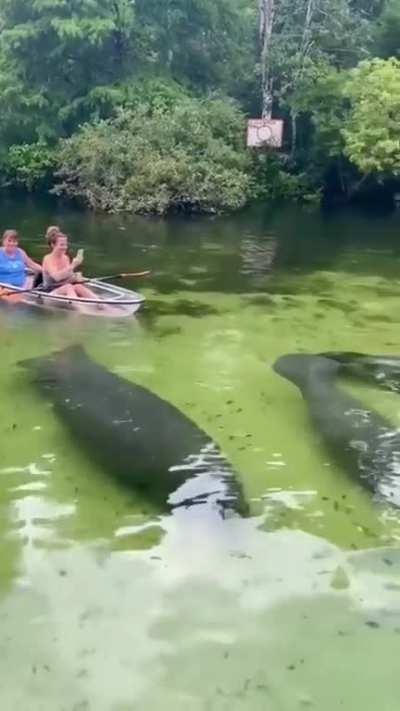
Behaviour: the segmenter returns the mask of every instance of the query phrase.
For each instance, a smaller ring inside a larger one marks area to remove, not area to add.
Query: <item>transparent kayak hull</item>
[[[15,289],[12,295],[5,296],[0,294],[0,299],[13,304],[22,304],[35,306],[42,309],[53,310],[63,309],[98,317],[120,318],[134,315],[140,308],[145,300],[139,293],[114,285],[95,280],[86,281],[85,285],[96,294],[97,299],[60,296],[53,292],[47,293],[39,289],[23,293],[23,289]],[[10,288],[8,285],[0,282],[0,289],[6,290]]]

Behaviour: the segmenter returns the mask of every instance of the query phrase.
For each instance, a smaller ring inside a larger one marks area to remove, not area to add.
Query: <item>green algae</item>
[[[157,250],[149,250],[140,265],[155,268],[155,278],[140,285],[149,302],[136,321],[89,320],[66,313],[44,318],[33,311],[0,310],[0,347],[2,352],[0,426],[2,453],[0,472],[0,608],[3,681],[0,690],[1,708],[55,711],[59,709],[196,711],[314,709],[356,711],[395,708],[400,690],[396,664],[400,630],[398,544],[400,533],[400,512],[374,503],[369,492],[331,459],[309,421],[299,390],[273,372],[272,363],[284,353],[340,350],[370,353],[399,353],[398,292],[393,285],[392,256],[357,257],[357,265],[345,254],[327,258],[326,263],[301,265],[300,273],[282,267],[264,276],[265,285],[238,279],[239,249],[229,233],[218,243],[203,223],[205,238],[187,247],[172,243],[163,251],[166,228],[143,225],[149,239],[160,228]],[[141,384],[177,406],[219,443],[241,481],[254,518],[224,521],[195,507],[165,518],[136,492],[123,489],[78,447],[52,409],[30,385],[17,361],[82,342],[91,356],[126,379]],[[400,412],[398,396],[344,377],[339,384],[399,426]],[[94,222],[100,236],[86,229],[89,244],[108,254],[107,268],[118,272],[126,253],[116,254],[101,238],[103,223]],[[84,218],[70,216],[72,227]],[[220,283],[209,275],[217,271]]]

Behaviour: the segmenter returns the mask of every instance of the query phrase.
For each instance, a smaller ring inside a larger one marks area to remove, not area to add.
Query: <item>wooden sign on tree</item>
[[[251,119],[248,121],[247,134],[247,147],[257,147],[268,146],[274,148],[279,148],[282,146],[283,128],[283,121],[277,119],[266,118],[262,119]]]

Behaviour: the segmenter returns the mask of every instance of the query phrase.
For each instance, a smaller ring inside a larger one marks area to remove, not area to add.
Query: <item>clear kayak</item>
[[[29,292],[24,289],[13,288],[13,294],[2,295],[1,290],[9,290],[11,286],[0,282],[0,300],[13,304],[21,304],[30,305],[49,310],[58,310],[62,309],[76,312],[90,316],[116,318],[131,316],[136,313],[144,302],[145,298],[136,292],[118,286],[93,279],[85,281],[85,285],[97,295],[98,299],[69,297],[51,292],[42,291],[40,287]]]

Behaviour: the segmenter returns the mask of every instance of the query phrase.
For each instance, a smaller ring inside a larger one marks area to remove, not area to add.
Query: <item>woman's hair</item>
[[[16,230],[12,229],[7,229],[3,234],[2,239],[3,243],[6,239],[18,240],[19,238],[18,232]]]
[[[49,246],[51,246],[51,239],[54,234],[56,234],[60,233],[60,228],[57,226],[53,225],[48,227],[45,234],[45,239]]]
[[[59,239],[68,239],[67,235],[59,231],[52,233],[49,238],[48,241],[50,247],[53,248],[58,244]]]

